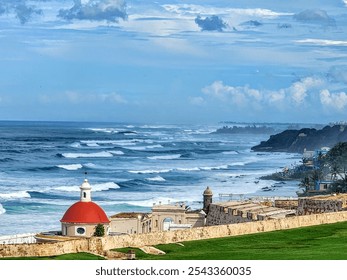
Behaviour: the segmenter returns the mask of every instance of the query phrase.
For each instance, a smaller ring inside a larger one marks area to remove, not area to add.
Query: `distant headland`
[[[336,124],[334,125],[328,125],[320,129],[311,128],[295,129],[288,129],[274,135],[271,135],[267,141],[263,141],[258,145],[252,147],[252,151],[271,152],[279,152],[302,153],[306,150],[316,150],[322,147],[332,147],[336,144],[340,142],[347,142],[347,124]]]

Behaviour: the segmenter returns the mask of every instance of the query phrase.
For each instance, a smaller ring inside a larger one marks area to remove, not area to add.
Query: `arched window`
[[[83,192],[83,198],[86,198],[86,192]]]

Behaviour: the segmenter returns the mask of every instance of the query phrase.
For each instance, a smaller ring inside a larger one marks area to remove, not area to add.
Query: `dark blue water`
[[[92,198],[103,207],[109,215],[124,211],[149,211],[153,203],[161,201],[162,203],[184,201],[193,208],[201,207],[202,191],[209,185],[218,199],[218,193],[239,193],[251,195],[294,195],[297,188],[296,182],[290,183],[274,189],[271,193],[264,193],[260,189],[275,183],[270,181],[255,182],[259,176],[270,173],[290,165],[299,160],[299,155],[280,153],[256,153],[249,150],[252,146],[268,138],[268,135],[224,135],[210,134],[221,125],[152,125],[89,123],[24,122],[0,122],[0,235],[60,229],[59,221],[68,207],[79,199],[79,187],[86,176],[92,186]]]

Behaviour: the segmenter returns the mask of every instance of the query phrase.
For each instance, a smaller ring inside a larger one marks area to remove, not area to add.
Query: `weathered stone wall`
[[[317,199],[312,198],[308,199],[308,198],[299,199],[299,200],[297,212],[298,215],[308,215],[322,213],[335,212],[342,211],[343,209],[343,201],[341,200]]]
[[[297,216],[281,219],[232,224],[217,226],[194,228],[186,230],[162,232],[157,232],[135,235],[108,236],[100,238],[94,237],[87,239],[81,239],[51,244],[33,244],[11,245],[0,245],[0,257],[31,256],[46,256],[85,251],[88,251],[99,254],[104,254],[105,251],[115,248],[130,247],[141,247],[147,245],[165,244],[179,242],[240,235],[303,227],[324,224],[347,221],[347,211],[301,216]]]
[[[297,209],[298,205],[298,200],[296,199],[281,199],[279,200],[275,200],[274,206],[279,208],[290,209]]]
[[[242,223],[251,221],[247,216],[235,215],[233,215],[232,210],[227,207],[225,207],[215,204],[210,204],[209,208],[209,212],[207,217],[206,224],[208,226],[219,225],[235,223]]]

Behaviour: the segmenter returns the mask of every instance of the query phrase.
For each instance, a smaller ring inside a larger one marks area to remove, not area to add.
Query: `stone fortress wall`
[[[53,243],[29,244],[0,245],[0,257],[50,256],[68,253],[85,252],[89,252],[103,255],[109,250],[114,248],[131,247],[141,247],[147,245],[154,245],[206,239],[257,233],[296,228],[316,225],[333,223],[347,221],[347,211],[342,211],[328,213],[289,217],[281,219],[274,219],[250,222],[204,227],[199,227],[186,230],[175,231],[157,232],[142,234],[138,234],[114,236],[83,238]]]

